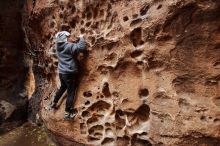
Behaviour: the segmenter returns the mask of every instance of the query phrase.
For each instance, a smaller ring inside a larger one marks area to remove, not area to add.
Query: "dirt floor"
[[[44,127],[45,126],[37,126],[29,123],[25,123],[20,127],[17,128],[12,131],[0,136],[0,145],[3,146],[56,146],[51,140],[49,137],[49,136]]]

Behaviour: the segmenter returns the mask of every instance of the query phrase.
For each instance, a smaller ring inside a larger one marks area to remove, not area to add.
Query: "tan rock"
[[[56,111],[47,110],[50,100],[42,100],[41,107],[41,115],[48,129],[60,137],[88,145],[118,145],[122,146],[155,145],[220,145],[220,89],[219,85],[220,77],[219,62],[220,56],[220,11],[220,2],[216,1],[172,0],[108,0],[104,1],[92,0],[70,0],[66,1],[38,0],[34,9],[30,28],[35,35],[35,39],[39,39],[44,45],[38,49],[49,51],[54,44],[54,36],[56,32],[62,29],[70,31],[73,38],[82,33],[85,34],[88,43],[89,57],[82,59],[83,71],[75,105],[78,109],[79,113],[74,121],[63,121],[65,101],[60,103],[60,109]],[[51,83],[55,83],[54,90],[57,85],[55,68],[44,67],[45,73],[51,73],[53,80],[47,80]],[[42,56],[38,55],[42,60],[55,60],[47,55]],[[40,30],[35,30],[36,25]]]

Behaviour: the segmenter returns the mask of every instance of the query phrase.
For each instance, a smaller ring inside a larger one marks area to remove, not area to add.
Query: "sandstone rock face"
[[[33,9],[29,24],[30,30],[29,34],[30,42],[36,53],[36,58],[34,64],[35,72],[42,74],[35,79],[38,85],[43,82],[48,83],[46,88],[37,89],[36,96],[41,98],[41,115],[48,129],[58,137],[84,144],[93,145],[121,146],[156,145],[220,145],[220,22],[220,2],[212,0],[205,1],[201,0],[122,0],[38,0],[33,2]],[[61,30],[69,30],[74,38],[81,34],[85,34],[88,44],[89,56],[81,59],[83,71],[80,84],[76,98],[75,106],[78,110],[78,115],[74,121],[63,121],[65,101],[61,101],[59,110],[55,111],[47,109],[51,101],[52,92],[59,84],[56,73],[57,59],[50,56],[48,52],[55,51],[54,44],[55,33]]]

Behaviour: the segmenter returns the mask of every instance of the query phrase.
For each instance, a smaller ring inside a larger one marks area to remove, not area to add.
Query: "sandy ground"
[[[3,146],[56,146],[51,140],[48,135],[44,126],[38,126],[28,123],[26,123],[22,125],[22,126],[15,129],[14,130],[4,134],[0,136],[0,145]]]

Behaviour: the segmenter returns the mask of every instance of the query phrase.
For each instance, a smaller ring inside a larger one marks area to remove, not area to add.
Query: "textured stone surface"
[[[0,102],[0,107],[1,107],[0,111],[1,115],[4,115],[4,118],[5,120],[9,118],[12,114],[16,108],[15,107],[15,106],[3,100]]]
[[[54,0],[38,0],[33,2],[33,10],[30,16],[29,25],[29,39],[32,49],[36,55],[34,59],[34,68],[37,90],[34,96],[41,99],[41,116],[48,129],[59,137],[85,144],[94,145],[114,145],[123,146],[130,145],[134,146],[143,145],[197,145],[201,144],[210,145],[216,145],[220,144],[220,61],[220,2],[212,0],[207,1],[199,0],[125,0]],[[57,59],[48,54],[54,50],[54,36],[56,32],[62,30],[69,30],[74,39],[81,33],[85,34],[88,44],[89,56],[81,59],[83,71],[75,105],[78,110],[78,115],[74,121],[63,121],[64,107],[65,102],[61,101],[59,110],[53,111],[48,109],[53,92],[59,84],[56,73]]]
[[[26,50],[25,36],[23,28],[22,29],[23,23],[23,11],[24,1],[18,0],[9,0],[5,1],[0,1],[0,36],[0,133],[10,130],[26,121],[28,113],[27,110],[28,101],[28,97],[30,97],[34,90],[34,81],[34,77],[31,66],[29,68],[29,58],[27,57]]]

